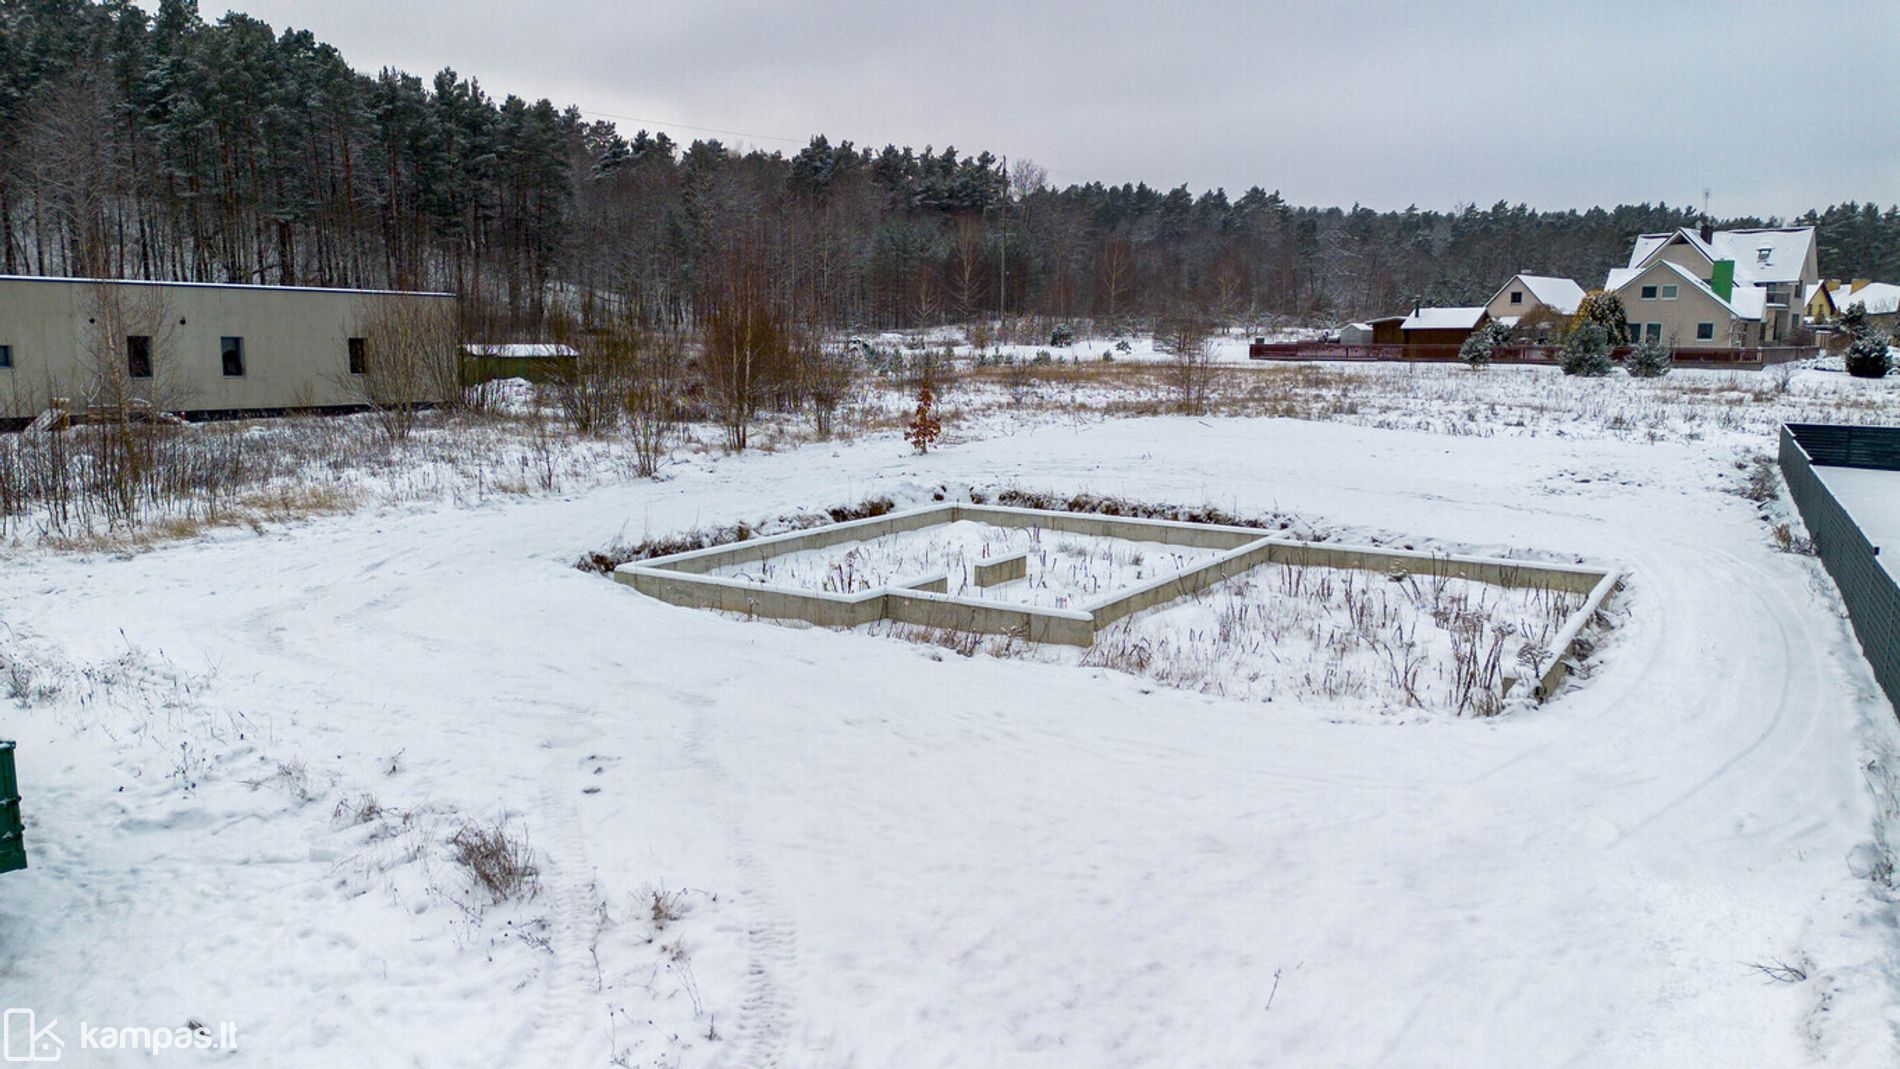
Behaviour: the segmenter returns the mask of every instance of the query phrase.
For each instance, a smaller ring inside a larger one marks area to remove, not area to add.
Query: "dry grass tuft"
[[[449,841],[452,857],[468,874],[474,883],[486,891],[496,904],[517,898],[532,898],[539,890],[539,874],[534,853],[524,833],[513,833],[502,820],[490,825],[470,822],[463,825]]]

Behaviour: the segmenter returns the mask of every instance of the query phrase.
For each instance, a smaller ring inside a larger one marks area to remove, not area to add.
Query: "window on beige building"
[[[221,358],[224,377],[243,377],[245,373],[243,338],[226,336],[221,338]]]
[[[149,379],[153,377],[152,345],[150,336],[128,336],[126,340],[127,376],[133,379]]]

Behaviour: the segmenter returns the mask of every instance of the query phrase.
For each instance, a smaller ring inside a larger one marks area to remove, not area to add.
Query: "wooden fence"
[[[1427,363],[1451,363],[1459,360],[1459,346],[1434,344],[1348,344],[1333,342],[1301,342],[1267,343],[1257,342],[1250,344],[1248,357],[1255,360]],[[1784,346],[1743,348],[1675,349],[1673,363],[1677,367],[1754,369],[1814,356],[1814,347]],[[1495,348],[1491,362],[1501,364],[1556,366],[1560,362],[1561,348],[1555,345],[1506,345]],[[1632,349],[1626,346],[1613,349],[1612,359],[1622,361]]]

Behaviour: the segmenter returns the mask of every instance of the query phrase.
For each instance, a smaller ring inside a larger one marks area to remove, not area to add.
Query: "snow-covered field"
[[[1228,384],[1229,415],[1151,417],[1107,385],[1053,385],[1021,406],[966,382],[943,449],[913,457],[890,429],[726,459],[703,453],[655,483],[606,472],[498,494],[365,495],[341,515],[211,533],[133,554],[74,554],[23,542],[0,550],[0,736],[17,738],[33,868],[0,877],[0,1003],[59,1019],[69,1065],[199,1062],[269,1066],[571,1066],[1892,1065],[1900,1055],[1900,944],[1891,892],[1898,729],[1813,558],[1776,551],[1763,510],[1740,494],[1779,417],[1893,412],[1895,388],[1805,372],[1785,397],[1729,375],[1676,373],[1665,389],[1619,379],[1590,388],[1537,369],[1299,369]],[[900,506],[1009,487],[1296,515],[1300,530],[1335,539],[1617,565],[1631,577],[1586,671],[1549,702],[1484,719],[1435,709],[1355,710],[1295,686],[1247,696],[1178,689],[1114,667],[956,652],[875,635],[773,626],[664,605],[572,566],[580,554],[612,542],[889,496]],[[240,1049],[220,1057],[77,1050],[80,1023],[162,1027],[234,1022]],[[533,894],[494,902],[451,857],[458,831],[500,825],[534,850]]]

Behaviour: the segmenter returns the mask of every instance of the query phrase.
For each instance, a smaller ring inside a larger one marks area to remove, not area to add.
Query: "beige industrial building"
[[[0,276],[0,422],[17,425],[38,416],[59,398],[75,409],[128,403],[200,418],[363,406],[388,387],[386,338],[448,330],[444,358],[452,362],[453,294],[236,285]],[[409,374],[401,387],[412,401],[440,401],[440,378]],[[418,332],[415,323],[443,324]]]

